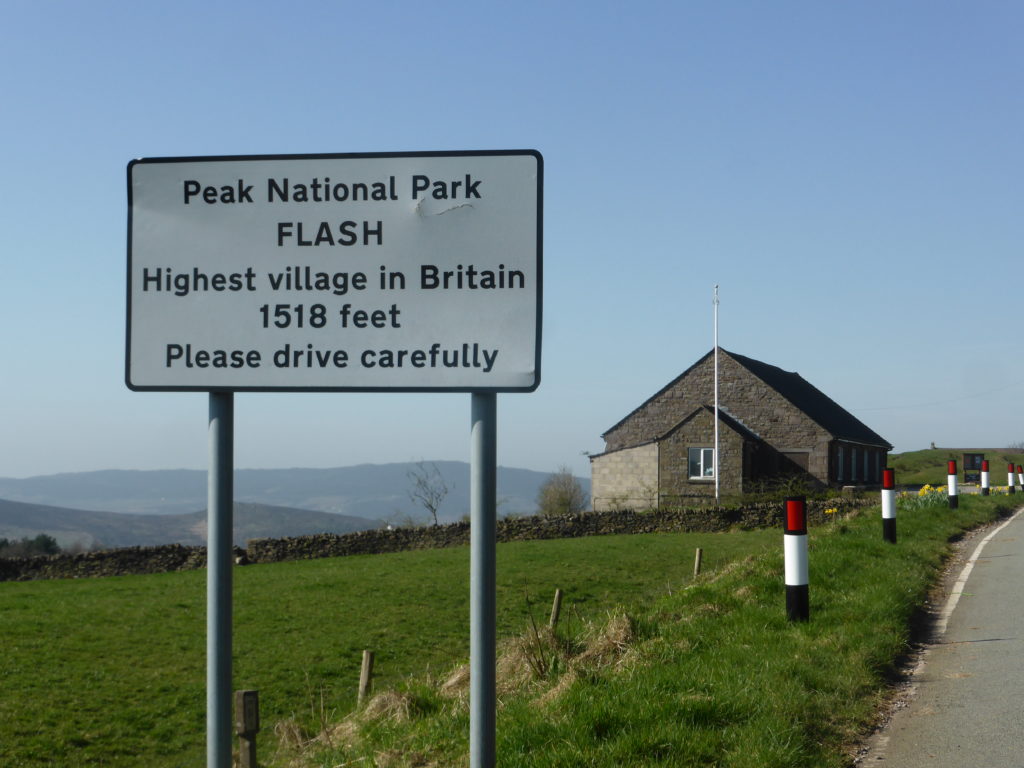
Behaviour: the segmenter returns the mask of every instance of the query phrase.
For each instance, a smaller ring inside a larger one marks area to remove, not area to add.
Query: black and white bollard
[[[1008,464],[1008,494],[1015,494],[1015,489],[1016,479],[1014,471],[1014,464]]]
[[[958,509],[958,498],[957,475],[956,460],[948,460],[948,491],[949,509]]]
[[[982,459],[981,480],[981,493],[984,497],[990,495],[990,485],[989,464],[988,460]]]
[[[883,471],[883,480],[881,496],[883,531],[883,540],[896,544],[895,495],[895,487],[894,470],[886,467]]]
[[[809,616],[808,559],[806,503],[804,497],[791,497],[785,499],[784,526],[784,545],[785,567],[786,602],[787,617],[789,621],[807,621]]]

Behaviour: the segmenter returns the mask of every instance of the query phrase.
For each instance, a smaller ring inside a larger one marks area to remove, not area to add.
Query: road
[[[1024,768],[1024,508],[1008,521],[974,538],[961,553],[963,567],[952,571],[953,580],[937,620],[933,640],[922,655],[907,691],[886,727],[872,739],[858,765],[864,767],[929,768]]]

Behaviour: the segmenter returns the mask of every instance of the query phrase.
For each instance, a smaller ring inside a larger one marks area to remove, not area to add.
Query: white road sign
[[[534,151],[171,158],[141,159],[128,165],[129,224],[126,383],[133,390],[328,391],[531,391],[539,385],[542,294],[542,156]]]

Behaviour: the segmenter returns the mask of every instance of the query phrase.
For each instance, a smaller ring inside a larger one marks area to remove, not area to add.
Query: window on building
[[[862,450],[863,456],[863,479],[866,481],[870,481],[871,479],[869,475],[869,453],[867,449]]]
[[[695,448],[692,447],[688,449],[689,479],[702,479],[714,477],[714,450],[711,448]]]
[[[850,450],[851,459],[850,478],[851,482],[855,482],[857,479],[857,451],[856,447],[851,447]]]
[[[842,444],[836,447],[836,480],[842,482],[844,477],[844,450]]]

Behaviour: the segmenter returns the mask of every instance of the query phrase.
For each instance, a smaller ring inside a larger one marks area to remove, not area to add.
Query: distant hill
[[[418,468],[416,463],[376,464],[327,469],[241,469],[235,471],[235,501],[330,513],[370,519],[402,520],[424,516],[424,511],[409,499],[410,473]],[[94,511],[128,513],[140,515],[192,513],[205,508],[207,500],[206,471],[197,470],[167,470],[145,471],[108,470],[50,475],[20,479],[0,478],[0,498],[27,503]],[[549,477],[548,473],[499,466],[497,476],[499,515],[535,513],[539,486]],[[469,511],[469,464],[464,462],[425,462],[426,466],[435,465],[451,490],[439,509],[442,523],[458,520]],[[590,479],[578,478],[589,497]]]
[[[60,546],[66,548],[77,546],[87,549],[168,544],[205,545],[207,522],[205,510],[186,514],[149,515],[103,512],[55,507],[0,499],[0,538],[19,539],[45,533],[54,537]],[[375,528],[383,525],[382,521],[321,512],[250,503],[235,503],[234,508],[234,542],[242,547],[251,538],[277,538],[317,533],[344,533]]]

